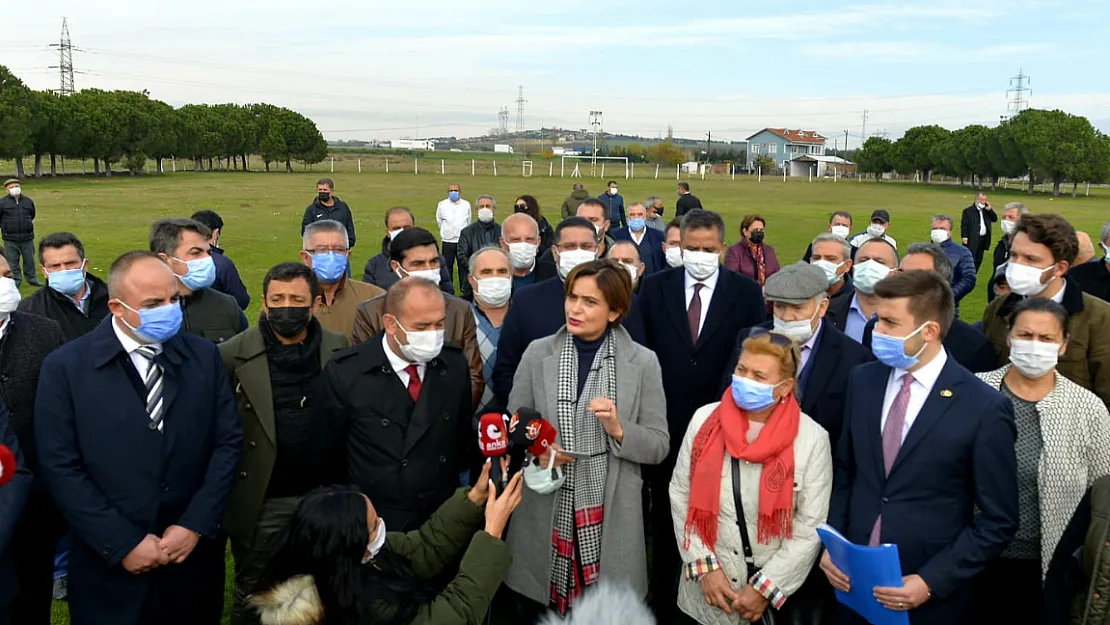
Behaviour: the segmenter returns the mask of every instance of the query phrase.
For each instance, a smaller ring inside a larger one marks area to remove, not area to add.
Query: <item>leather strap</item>
[[[742,541],[742,546],[749,579],[759,572],[760,568],[756,566],[747,529],[741,494],[740,469],[740,461],[736,458],[731,458],[732,489],[737,518],[737,522]]]

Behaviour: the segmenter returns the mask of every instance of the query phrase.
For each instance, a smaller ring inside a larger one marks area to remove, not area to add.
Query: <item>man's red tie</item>
[[[405,372],[409,374],[408,392],[414,403],[416,403],[421,392],[422,384],[417,365],[413,364],[405,368]]]

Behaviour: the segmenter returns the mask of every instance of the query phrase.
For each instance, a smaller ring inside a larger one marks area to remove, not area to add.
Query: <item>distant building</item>
[[[805,154],[791,159],[788,164],[788,174],[793,177],[817,177],[834,176],[834,169],[837,175],[842,176],[849,172],[855,172],[856,164],[836,156],[812,154]]]
[[[393,140],[389,142],[389,148],[394,149],[414,150],[433,151],[435,150],[436,141],[433,139],[425,140]]]
[[[816,131],[804,130],[794,130],[782,128],[766,128],[748,137],[747,163],[750,168],[755,157],[765,154],[771,157],[775,161],[776,166],[785,168],[791,160],[799,156],[806,155],[823,156],[825,152],[825,146],[826,138],[820,135]]]

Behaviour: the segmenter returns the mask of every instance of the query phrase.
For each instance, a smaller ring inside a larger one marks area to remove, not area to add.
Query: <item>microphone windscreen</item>
[[[479,449],[484,456],[491,457],[500,456],[506,454],[508,450],[508,434],[503,416],[497,413],[485,413],[479,420]]]
[[[9,447],[0,444],[0,487],[13,479],[16,473],[17,469],[16,459],[14,454]]]

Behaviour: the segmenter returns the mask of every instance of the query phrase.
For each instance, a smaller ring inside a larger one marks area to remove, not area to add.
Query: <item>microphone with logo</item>
[[[556,438],[557,432],[553,425],[534,409],[522,407],[509,418],[509,438],[511,447],[515,451],[525,449],[535,458],[540,458],[546,453]],[[519,457],[514,457],[517,470],[523,463],[523,454],[519,453]]]
[[[4,445],[0,445],[0,487],[11,481],[15,476],[17,472],[17,464],[15,456],[11,449]]]
[[[495,413],[487,413],[481,416],[479,423],[479,446],[481,453],[490,461],[490,478],[493,482],[498,496],[507,483],[507,476],[502,469],[501,462],[503,457],[508,453],[509,445],[509,438],[506,426],[506,419],[503,415]]]

